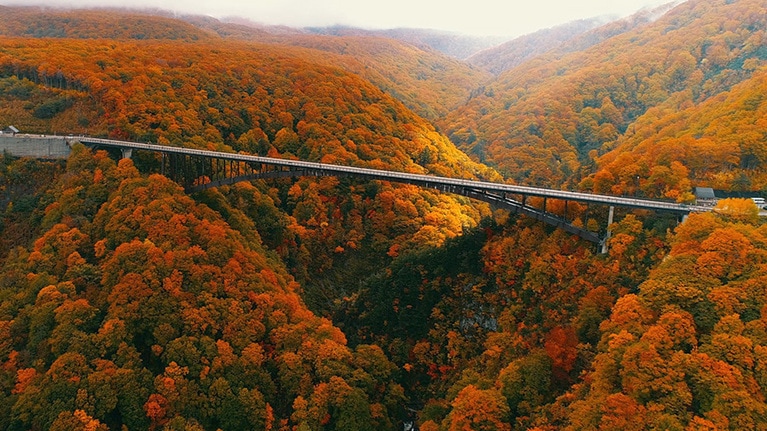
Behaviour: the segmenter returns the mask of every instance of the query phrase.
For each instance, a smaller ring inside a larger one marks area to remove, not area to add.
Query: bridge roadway
[[[130,158],[133,150],[141,150],[163,154],[162,168],[164,173],[191,192],[238,182],[264,178],[310,176],[351,176],[373,180],[380,180],[415,185],[466,196],[487,202],[497,207],[520,213],[558,228],[601,246],[602,253],[606,252],[607,241],[615,207],[633,208],[672,213],[683,217],[692,212],[712,211],[710,207],[694,206],[665,201],[612,196],[506,184],[366,168],[256,156],[246,154],[230,153],[80,136],[6,135],[0,134],[0,150],[15,156],[47,159],[54,158],[66,158],[69,154],[71,144],[78,142],[94,148],[108,148],[120,150],[123,157]],[[609,206],[606,236],[572,224],[567,218],[546,211],[546,199],[565,200],[565,213],[568,201],[572,201]],[[526,197],[543,197],[543,208],[538,208],[526,204]],[[513,198],[521,195],[521,201]]]
[[[460,188],[472,190],[478,193],[490,193],[502,196],[507,194],[529,196],[605,205],[667,212],[684,215],[694,212],[704,212],[711,211],[710,207],[696,206],[664,201],[603,195],[506,184],[401,172],[274,158],[243,154],[212,151],[106,139],[78,136],[66,138],[71,141],[78,141],[86,145],[116,148],[122,150],[142,150],[167,154],[173,154],[250,163],[310,171],[323,175],[352,176],[410,184],[447,190],[451,188]]]

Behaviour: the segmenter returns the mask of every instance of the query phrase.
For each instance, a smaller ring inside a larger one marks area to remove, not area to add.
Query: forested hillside
[[[751,200],[727,199],[711,213],[691,215],[683,224],[673,215],[618,209],[606,252],[565,232],[460,196],[379,181],[332,177],[263,179],[190,194],[160,174],[158,158],[139,152],[121,162],[77,144],[67,161],[0,159],[0,429],[63,430],[396,430],[413,420],[421,431],[486,430],[735,430],[767,428],[767,279],[767,228]],[[756,194],[767,190],[765,132],[767,79],[766,6],[758,0],[690,0],[675,7],[648,12],[551,43],[546,38],[531,43],[553,49],[523,61],[512,58],[497,77],[431,50],[378,36],[310,34],[159,13],[0,8],[0,129],[12,124],[28,133],[71,133],[313,161],[691,202],[695,185]],[[545,208],[604,234],[608,208],[548,200]],[[524,38],[499,49],[532,45]]]
[[[297,286],[277,259],[268,257],[255,231],[234,232],[215,212],[185,196],[179,186],[158,175],[141,176],[129,159],[116,164],[104,153],[93,154],[79,146],[67,162],[67,168],[42,195],[41,203],[50,202],[29,212],[45,212],[40,221],[42,233],[29,249],[15,249],[5,260],[0,286],[0,354],[3,360],[0,425],[4,429],[159,429],[277,429],[289,423],[315,430],[320,423],[343,429],[375,427],[390,429],[403,389],[388,379],[394,370],[379,347],[361,345],[349,350],[344,335],[328,321],[311,315],[297,295]],[[21,162],[5,163],[6,172],[18,169]]]
[[[302,48],[229,41],[225,47],[205,42],[177,45],[161,41],[19,40],[7,39],[0,62],[7,101],[2,111],[8,120],[26,131],[48,132],[59,130],[196,147],[355,165],[470,178],[499,178],[493,171],[471,161],[431,126],[373,85],[341,69],[328,66],[322,53]],[[271,226],[262,227],[270,247],[294,261],[298,276],[308,281],[308,274],[338,265],[348,270],[357,253],[379,255],[390,250],[439,245],[443,240],[477,224],[487,207],[472,205],[465,199],[410,187],[374,186],[326,178],[320,182],[303,180],[296,183],[266,184],[258,189],[239,186],[228,191],[230,200],[246,202],[253,214],[276,212],[275,206],[285,205]],[[311,257],[334,250],[330,259],[316,260]],[[317,275],[313,283],[325,282]]]
[[[765,283],[767,256],[764,225],[757,227],[742,219],[722,220],[710,214],[692,216],[670,239],[671,249],[668,255],[638,287],[638,291],[621,297],[613,307],[610,317],[600,324],[601,338],[589,372],[569,391],[559,398],[539,429],[748,429],[763,429],[767,420],[767,407],[765,403],[767,327],[765,316]]]
[[[467,58],[467,62],[497,75],[514,68],[536,57],[546,54],[547,58],[559,58],[567,54],[583,51],[604,41],[652,22],[674,7],[674,1],[654,8],[644,9],[628,17],[612,21],[607,17],[599,17],[580,20],[537,31],[533,33],[519,37],[496,46],[481,51]]]
[[[33,7],[8,7],[0,5],[0,34],[7,36],[43,38],[111,39],[164,39],[180,41],[192,41],[210,39],[214,36],[184,22],[146,13],[127,11],[113,11],[106,13],[102,11],[80,10],[75,11],[64,9]]]
[[[586,32],[605,23],[604,19],[593,18],[588,20],[581,20],[542,30],[513,39],[497,46],[487,48],[474,54],[467,58],[467,62],[496,75],[513,68],[532,58],[559,47]]]
[[[306,36],[293,36],[275,39],[279,43],[302,46],[332,54],[329,59],[333,65],[340,66],[348,71],[359,75],[402,102],[408,107],[424,118],[431,120],[443,117],[466,101],[474,90],[491,78],[490,74],[482,70],[442,55],[427,47],[412,45],[381,37],[367,36],[328,37]]]
[[[508,39],[501,36],[473,36],[460,33],[426,29],[400,28],[376,30],[365,30],[351,27],[337,26],[314,28],[307,29],[312,33],[342,36],[372,36],[398,40],[423,48],[427,47],[453,58],[463,60],[484,49],[492,47],[504,42]]]
[[[437,246],[477,223],[488,210],[465,199],[410,187],[335,179],[264,182],[240,185],[200,195],[196,204],[165,178],[140,176],[131,165],[117,167],[103,154],[81,153],[70,159],[67,173],[50,166],[7,161],[4,234],[31,228],[28,235],[8,238],[5,245],[3,305],[4,421],[3,428],[65,429],[77,424],[135,429],[196,426],[206,429],[278,428],[291,427],[361,429],[378,422],[380,429],[392,429],[402,418],[406,400],[402,387],[391,377],[395,370],[378,346],[347,348],[343,333],[307,310],[297,293],[320,312],[333,306],[332,298],[369,270],[369,261],[385,262],[408,250]],[[145,41],[59,38],[53,39],[2,39],[2,120],[27,132],[52,133],[56,130],[179,145],[472,178],[499,179],[493,171],[471,161],[430,125],[372,84],[329,64],[326,53],[304,48],[232,41],[224,45],[206,40],[181,44],[168,40]],[[73,302],[89,317],[76,317],[72,327],[55,320],[56,310]],[[49,178],[31,185],[34,199],[27,200],[18,176],[31,170]],[[61,388],[54,375],[57,369],[75,368]],[[57,299],[45,307],[35,300],[43,289]],[[145,169],[156,162],[138,157],[136,163]],[[30,259],[31,254],[49,263],[37,267]],[[116,330],[108,346],[100,341]],[[117,390],[133,380],[130,392]],[[75,241],[61,250],[59,241]],[[314,366],[325,369],[314,378]]]
[[[166,16],[121,10],[99,11],[72,11],[57,9],[42,9],[34,7],[0,7],[0,35],[16,37],[136,40],[161,40],[177,42],[207,41],[219,46],[229,44],[231,40],[259,42],[279,46],[278,50],[283,50],[286,45],[303,46],[319,52],[300,52],[299,56],[333,67],[341,67],[366,79],[422,116],[432,120],[443,116],[464,102],[474,89],[490,78],[488,73],[443,55],[421,43],[412,44],[370,33],[345,37],[312,35],[305,35],[303,31],[220,21],[210,17],[186,16],[176,19]],[[252,51],[243,55],[257,55]]]
[[[763,2],[753,0],[686,1],[652,22],[611,38],[588,49],[561,57],[552,54],[539,57],[503,74],[463,108],[452,112],[443,123],[451,139],[460,147],[502,170],[506,174],[524,183],[574,187],[578,180],[597,171],[598,157],[617,147],[635,131],[634,123],[657,116],[658,110],[691,110],[752,77],[767,58],[764,46],[764,29],[767,24],[767,11]],[[674,189],[681,195],[684,190],[669,181],[653,177],[653,165],[632,173],[640,188],[648,189],[648,196],[661,197],[651,188]],[[760,174],[739,160],[733,167],[748,178]],[[681,175],[692,182],[698,183],[706,179],[688,172]],[[692,171],[691,161],[680,160],[685,170]],[[746,150],[738,148],[737,158],[743,160]],[[689,129],[688,134],[698,139],[698,131]],[[672,169],[670,160],[662,164],[663,168]],[[628,187],[615,192],[635,192]]]

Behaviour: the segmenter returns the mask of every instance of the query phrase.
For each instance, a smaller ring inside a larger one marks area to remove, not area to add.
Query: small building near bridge
[[[15,134],[19,133],[19,130],[17,128],[12,125],[9,126],[1,131],[0,132],[0,133],[5,134],[9,134],[13,136],[15,136]]]
[[[696,204],[702,206],[716,206],[718,199],[715,194],[713,188],[707,187],[694,187],[694,194],[696,198]]]

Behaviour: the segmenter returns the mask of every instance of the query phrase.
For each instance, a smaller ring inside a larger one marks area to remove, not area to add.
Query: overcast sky
[[[574,20],[604,15],[626,16],[646,6],[656,6],[672,0],[322,0],[165,0],[161,2],[154,0],[0,0],[0,4],[20,4],[41,3],[56,6],[85,6],[158,7],[176,12],[209,15],[217,18],[239,16],[261,23],[295,26],[322,26],[339,24],[374,29],[406,27],[438,29],[476,35],[517,36]]]

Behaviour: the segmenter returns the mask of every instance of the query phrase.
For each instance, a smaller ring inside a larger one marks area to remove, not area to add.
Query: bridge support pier
[[[602,243],[601,250],[602,255],[608,253],[608,242],[611,236],[611,232],[610,227],[613,223],[614,217],[614,206],[610,205],[609,208],[607,228],[606,235]]]
[[[132,158],[132,149],[128,148],[121,148],[121,157],[124,159],[128,159]]]

